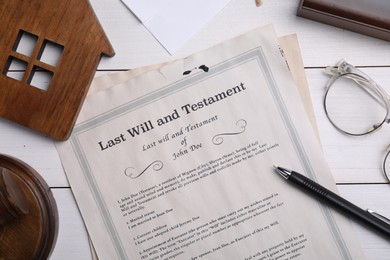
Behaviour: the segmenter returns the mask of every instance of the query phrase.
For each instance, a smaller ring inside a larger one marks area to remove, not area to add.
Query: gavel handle
[[[27,214],[29,210],[29,205],[26,196],[23,191],[19,184],[17,175],[12,172],[6,168],[0,167],[0,226],[4,226],[9,222],[22,216]]]

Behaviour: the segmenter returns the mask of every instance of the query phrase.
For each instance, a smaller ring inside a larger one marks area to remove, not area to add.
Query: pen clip
[[[372,210],[368,209],[367,208],[367,212],[373,216],[389,225],[390,225],[390,219],[389,219],[386,217]]]

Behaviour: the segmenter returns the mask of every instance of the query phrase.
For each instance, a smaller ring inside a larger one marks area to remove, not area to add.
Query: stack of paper
[[[104,259],[362,259],[363,255],[348,220],[284,182],[273,170],[273,164],[295,169],[334,191],[335,185],[308,116],[312,113],[309,96],[296,41],[282,40],[285,52],[281,54],[278,41],[272,26],[266,26],[194,55],[188,59],[144,69],[103,77],[94,81],[91,93],[85,103],[73,133],[68,141],[57,145],[67,176],[99,258]],[[295,59],[287,65],[284,55]],[[300,87],[300,96],[290,72]]]

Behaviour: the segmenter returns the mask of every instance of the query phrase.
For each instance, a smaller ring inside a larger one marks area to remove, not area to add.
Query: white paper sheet
[[[171,54],[181,47],[186,42],[222,9],[225,7],[229,0],[212,0],[214,1],[202,0],[193,1],[185,0],[122,0],[161,44]]]
[[[161,11],[166,5],[171,5],[172,0],[122,0],[139,20],[143,23],[144,23],[149,20],[155,15]]]
[[[69,141],[58,144],[59,153],[75,196],[99,257],[105,259],[279,259],[294,257],[296,259],[361,259],[363,256],[348,220],[289,185],[272,171],[273,164],[289,167],[301,172],[332,189],[336,188],[286,65],[279,52],[277,40],[271,26],[243,36],[191,57],[196,67],[183,77],[183,61],[178,61],[117,86],[88,97],[80,114],[79,120]]]

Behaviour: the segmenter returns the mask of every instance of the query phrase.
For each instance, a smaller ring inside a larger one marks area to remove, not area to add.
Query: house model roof
[[[58,140],[66,140],[70,134],[102,55],[114,56],[114,52],[99,22],[87,0],[52,0],[48,1],[36,0],[15,0],[0,2],[0,42],[0,117],[8,119],[52,137]]]

